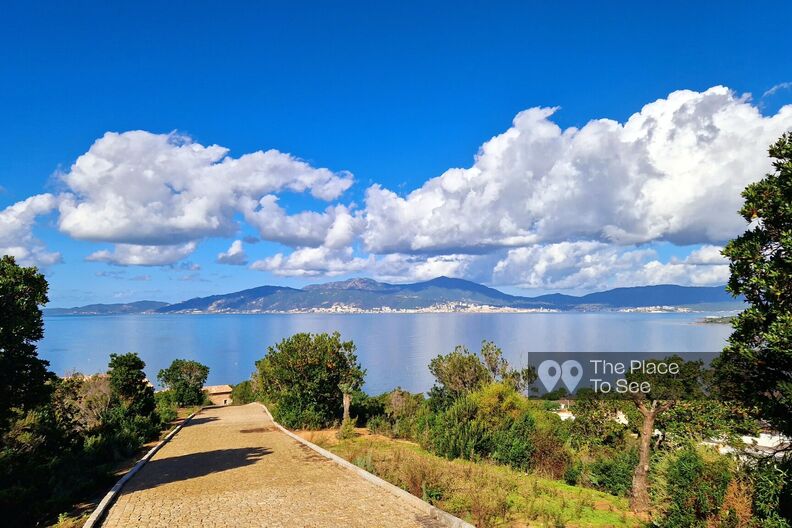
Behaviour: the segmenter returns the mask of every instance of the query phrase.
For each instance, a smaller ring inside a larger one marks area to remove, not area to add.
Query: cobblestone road
[[[439,525],[393,495],[363,479],[352,471],[342,468],[295,441],[275,428],[261,407],[255,404],[205,409],[177,434],[127,484],[106,517],[103,527],[160,527],[173,526],[232,527],[434,527]]]

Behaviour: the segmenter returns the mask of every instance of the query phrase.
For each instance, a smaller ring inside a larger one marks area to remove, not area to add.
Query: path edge
[[[102,499],[83,526],[83,528],[96,528],[100,526],[106,513],[113,504],[128,480],[132,478],[147,462],[187,424],[198,414],[203,410],[203,407],[190,415],[171,431],[158,443],[153,447],[127,472],[121,477],[111,489]]]
[[[267,407],[260,402],[256,402],[264,411],[277,428],[291,438],[337,464],[356,473],[367,481],[387,491],[415,507],[432,518],[441,522],[450,528],[475,528],[475,526],[430,504],[402,489],[334,454],[308,441],[277,423]]]

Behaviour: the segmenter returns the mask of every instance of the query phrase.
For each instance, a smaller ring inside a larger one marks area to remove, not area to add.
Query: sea
[[[723,348],[731,331],[729,324],[702,324],[701,320],[712,314],[699,312],[689,313],[558,312],[554,313],[447,313],[393,314],[255,314],[59,316],[45,316],[45,338],[38,344],[39,356],[49,361],[51,370],[60,375],[76,372],[88,374],[106,371],[110,353],[137,352],[146,363],[146,373],[153,382],[159,370],[168,366],[173,359],[194,359],[210,367],[208,384],[235,384],[249,378],[259,360],[280,340],[298,332],[340,332],[343,339],[355,342],[359,359],[366,372],[364,390],[370,394],[377,394],[399,387],[414,392],[422,392],[431,388],[433,379],[427,367],[432,357],[450,352],[459,344],[478,351],[483,340],[491,340],[503,349],[505,357],[517,368],[526,363],[529,354],[537,352],[652,352],[658,355],[689,352],[716,352]]]

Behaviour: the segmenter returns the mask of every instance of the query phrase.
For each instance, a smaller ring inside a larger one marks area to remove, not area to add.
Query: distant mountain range
[[[667,307],[703,309],[740,309],[743,301],[731,297],[722,286],[712,287],[688,287],[673,285],[644,286],[613,289],[577,297],[563,294],[552,294],[535,297],[513,296],[474,282],[446,277],[439,277],[428,281],[405,284],[390,284],[367,279],[355,279],[307,286],[301,289],[277,286],[263,286],[232,293],[196,298],[173,304],[154,301],[142,301],[124,304],[99,304],[69,308],[49,308],[44,310],[45,315],[97,315],[155,313],[242,313],[335,312],[340,313],[410,311],[519,311],[542,310],[579,310],[587,311],[625,309],[647,310],[651,307]]]

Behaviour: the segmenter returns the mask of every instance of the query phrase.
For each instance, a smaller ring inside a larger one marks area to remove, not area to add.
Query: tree
[[[19,267],[12,256],[3,256],[0,260],[0,340],[0,431],[7,429],[14,407],[25,412],[46,401],[50,393],[49,382],[55,377],[48,370],[48,362],[38,358],[35,343],[43,337],[43,321],[40,306],[48,302],[47,293],[48,287],[46,279],[35,267]]]
[[[169,390],[173,391],[173,397],[176,404],[180,406],[199,405],[204,401],[203,387],[208,377],[209,367],[193,360],[175,359],[167,369],[160,370],[157,376],[158,381]]]
[[[655,429],[655,424],[659,417],[673,407],[679,400],[700,398],[704,396],[703,383],[705,375],[702,361],[684,361],[681,357],[674,355],[661,361],[651,360],[644,362],[644,369],[628,373],[625,377],[629,383],[648,383],[651,389],[647,392],[636,390],[630,392],[631,399],[640,414],[639,441],[639,459],[634,471],[630,503],[633,511],[640,513],[649,512],[651,505],[648,484],[648,479],[651,450],[651,442]],[[648,365],[662,363],[669,365],[677,365],[674,373],[649,373],[661,369],[652,369]]]
[[[340,333],[336,332],[331,335],[300,333],[284,339],[273,347],[269,347],[266,356],[257,362],[256,382],[266,397],[274,402],[274,417],[289,427],[301,427],[316,428],[328,425],[349,410],[344,404],[344,393],[362,385],[365,373],[356,357],[354,342],[341,340]]]
[[[245,380],[236,385],[232,389],[231,396],[233,403],[238,405],[243,404],[247,404],[256,401],[257,397],[253,383],[249,380]]]
[[[452,399],[472,392],[484,385],[494,382],[504,382],[521,392],[536,379],[536,371],[531,367],[519,370],[513,369],[502,355],[502,350],[490,341],[484,340],[478,355],[470,351],[464,346],[460,345],[456,347],[454,351],[446,355],[439,355],[431,360],[428,368],[435,378],[437,384],[433,391],[435,395],[443,393]]]
[[[775,170],[743,191],[744,204],[739,213],[749,224],[747,231],[727,244],[722,254],[730,260],[730,277],[727,288],[733,295],[743,295],[750,306],[735,318],[733,325],[734,330],[716,365],[717,376],[724,392],[732,395],[754,410],[756,415],[787,436],[792,436],[792,359],[792,133],[786,133],[768,150]]]
[[[125,354],[111,354],[108,373],[111,386],[115,395],[119,398],[126,411],[132,414],[147,416],[151,415],[155,408],[155,403],[153,387],[148,382],[144,371],[145,363],[136,353],[127,353]]]

